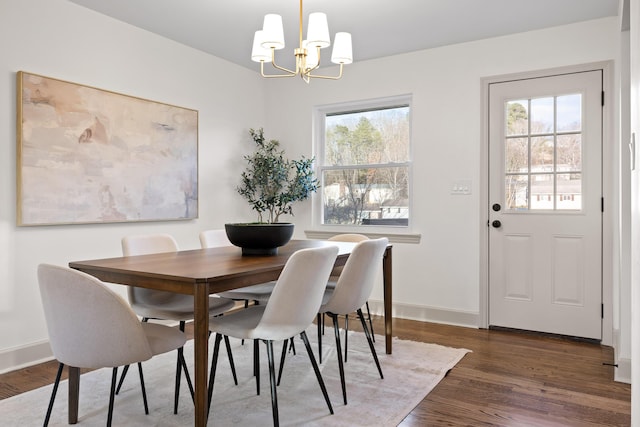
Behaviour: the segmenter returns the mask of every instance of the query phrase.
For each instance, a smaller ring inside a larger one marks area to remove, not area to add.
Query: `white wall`
[[[2,174],[0,181],[0,372],[45,355],[47,338],[35,273],[37,264],[43,262],[65,265],[70,261],[120,255],[120,238],[127,234],[163,231],[173,234],[182,248],[199,248],[198,233],[203,229],[220,227],[227,221],[246,217],[249,213],[234,189],[239,177],[228,172],[240,169],[243,154],[251,147],[247,129],[264,125],[263,82],[254,72],[101,15],[64,0],[0,0],[0,9],[0,170]],[[16,195],[16,73],[19,69],[30,72],[180,106],[199,110],[199,220],[187,221],[35,227],[16,227],[15,203]]]
[[[358,62],[346,67],[343,79],[337,82],[313,80],[308,86],[301,81],[281,80],[266,82],[268,104],[275,106],[267,111],[268,134],[288,146],[288,152],[311,155],[312,108],[319,105],[404,94],[413,94],[412,110],[413,181],[412,231],[423,235],[419,244],[394,243],[394,296],[395,312],[407,317],[419,317],[431,320],[443,320],[464,323],[477,318],[479,310],[480,243],[481,215],[480,197],[481,97],[481,79],[485,77],[615,59],[618,55],[620,30],[616,17],[510,36],[484,40],[368,61]],[[472,196],[451,196],[450,190],[452,182],[470,179],[473,190]],[[298,208],[296,217],[297,233],[312,228],[310,215]],[[382,300],[382,291],[378,286],[372,298]],[[446,311],[453,312],[455,316],[447,316]],[[614,103],[618,96],[611,94]],[[610,165],[617,172],[618,165]]]

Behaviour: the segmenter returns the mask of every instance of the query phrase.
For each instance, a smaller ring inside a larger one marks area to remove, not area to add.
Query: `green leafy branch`
[[[245,198],[258,215],[258,222],[278,223],[280,215],[287,214],[293,215],[292,204],[306,199],[318,189],[318,182],[314,175],[313,166],[314,159],[310,159],[303,157],[299,160],[290,160],[284,157],[284,150],[280,150],[280,143],[276,140],[265,140],[263,128],[261,128],[257,130],[250,129],[250,134],[257,146],[256,151],[251,155],[243,156],[247,163],[247,168],[241,173],[241,184],[237,189],[238,193]]]

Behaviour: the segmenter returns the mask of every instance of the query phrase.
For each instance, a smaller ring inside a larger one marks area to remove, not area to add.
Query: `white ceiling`
[[[316,11],[327,13],[331,35],[340,30],[352,33],[354,61],[376,58],[441,46],[618,15],[618,0],[305,0],[304,5],[305,29],[308,13]],[[287,47],[276,55],[285,66],[292,66],[293,50],[298,44],[299,1],[293,0],[69,0],[77,4],[251,69],[258,69],[258,65],[250,61],[250,52],[254,31],[261,28],[265,13],[282,14]]]

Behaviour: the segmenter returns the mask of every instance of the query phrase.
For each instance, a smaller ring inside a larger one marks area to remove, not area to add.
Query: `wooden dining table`
[[[287,245],[280,247],[276,255],[266,256],[242,256],[240,248],[231,246],[144,255],[70,262],[69,267],[85,272],[106,282],[192,295],[194,300],[195,425],[203,427],[207,424],[208,339],[209,331],[209,295],[242,287],[276,280],[290,256],[296,251],[307,248],[314,248],[331,245],[340,247],[335,265],[340,266],[345,264],[355,243],[314,240],[292,240]],[[392,246],[388,245],[383,260],[384,313],[385,333],[385,349],[389,355],[392,351],[392,330],[391,313],[392,291]],[[69,424],[77,424],[80,374],[79,368],[69,368]]]

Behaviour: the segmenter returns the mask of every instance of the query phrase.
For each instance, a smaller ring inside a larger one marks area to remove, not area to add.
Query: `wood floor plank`
[[[433,343],[472,350],[401,423],[401,427],[447,426],[630,426],[630,385],[613,381],[614,368],[602,363],[613,363],[613,349],[605,346],[553,337],[507,331],[483,330],[398,319],[393,319],[393,334],[402,339]],[[39,365],[0,375],[0,400],[51,383],[55,376],[57,362],[48,362]],[[374,329],[378,334],[385,329],[381,318],[374,316]],[[359,331],[359,322],[351,321],[350,327]]]

